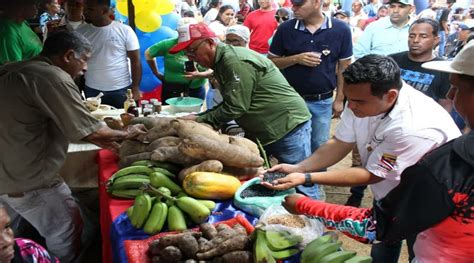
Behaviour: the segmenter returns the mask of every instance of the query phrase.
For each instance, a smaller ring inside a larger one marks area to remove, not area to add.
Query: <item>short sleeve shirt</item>
[[[38,36],[31,29],[26,21],[19,23],[7,19],[1,20],[0,18],[0,65],[9,62],[20,61],[32,58],[40,53],[42,49],[42,43]]]
[[[65,161],[69,142],[78,141],[100,128],[102,124],[89,113],[83,104],[78,87],[75,84],[70,75],[58,67],[52,65],[48,59],[40,57],[34,60],[7,64],[0,68],[0,118],[3,122],[0,126],[0,179],[0,194],[15,192],[23,192],[52,186],[61,180],[58,175],[59,170]]]
[[[346,108],[341,117],[341,121],[337,127],[335,137],[343,142],[356,143],[361,156],[362,165],[373,175],[386,179],[371,186],[375,200],[379,200],[399,184],[400,176],[404,169],[416,163],[423,155],[446,142],[459,136],[460,133],[449,114],[444,109],[431,99],[420,92],[405,84],[400,91],[396,104],[390,112],[376,116],[361,118],[356,117],[350,109]]]
[[[292,87],[301,95],[310,95],[326,93],[336,89],[336,66],[340,60],[349,59],[352,57],[352,36],[351,31],[348,25],[336,19],[331,19],[326,16],[322,26],[316,32],[312,33],[306,28],[302,20],[293,19],[285,22],[279,26],[274,36],[269,50],[269,54],[280,57],[290,56],[306,52],[321,52],[322,63],[316,67],[310,67],[298,64],[282,69],[282,72]]]

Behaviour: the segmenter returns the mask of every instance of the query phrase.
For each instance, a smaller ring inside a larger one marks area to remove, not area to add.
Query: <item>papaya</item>
[[[219,173],[209,172],[194,172],[188,175],[187,175],[183,182],[183,187],[185,191],[188,195],[196,198],[203,199],[223,200],[232,198],[237,190],[241,185],[240,181],[236,177]]]

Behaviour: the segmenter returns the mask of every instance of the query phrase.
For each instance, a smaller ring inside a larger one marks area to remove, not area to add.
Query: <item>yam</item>
[[[210,127],[201,123],[189,120],[176,119],[171,122],[172,127],[177,131],[179,137],[183,139],[193,135],[201,135],[216,141],[221,141],[220,135],[217,131]]]
[[[152,152],[141,152],[143,153],[139,153],[130,155],[123,157],[122,156],[119,163],[119,167],[123,168],[124,167],[130,166],[133,162],[143,160],[149,160],[151,157]]]
[[[171,118],[161,117],[135,117],[128,121],[130,125],[137,124],[144,124],[147,129],[149,130],[155,127],[156,127],[162,130],[165,130],[170,128],[170,123],[172,119]]]
[[[251,152],[246,148],[237,145],[229,144],[223,144],[223,143],[209,138],[202,135],[192,135],[183,140],[178,149],[183,153],[193,158],[200,160],[219,160],[225,165],[239,167],[258,167],[263,165],[263,159],[257,154]]]
[[[189,232],[185,233],[182,233],[164,236],[153,242],[157,242],[156,246],[160,249],[162,249],[168,246],[177,246],[181,238],[186,235],[190,235],[194,237],[195,239],[199,239],[202,235],[202,233],[200,232]]]
[[[212,240],[218,233],[216,229],[212,224],[208,223],[202,223],[204,224],[200,224],[200,226],[199,226],[202,233],[203,237],[209,240]]]
[[[195,258],[199,248],[198,242],[195,237],[194,237],[190,234],[186,234],[180,238],[178,242],[178,246],[181,251],[183,254],[185,259]]]
[[[220,161],[216,160],[206,160],[208,161],[204,161],[199,164],[185,168],[181,170],[178,176],[179,181],[182,182],[187,175],[192,173],[195,172],[211,172],[220,173],[223,169],[223,165]]]
[[[115,130],[122,130],[124,126],[121,120],[116,119],[111,117],[106,117],[105,116],[104,121],[109,128]]]
[[[183,257],[182,251],[177,247],[173,246],[168,246],[161,250],[159,256],[163,263],[164,262],[174,263],[180,261]]]
[[[181,141],[182,140],[178,137],[170,136],[164,136],[166,137],[162,137],[155,140],[147,146],[147,151],[151,151],[150,152],[156,149],[156,148],[170,146],[178,146]]]
[[[169,162],[177,164],[181,164],[185,166],[192,165],[196,164],[199,161],[182,153],[181,152],[178,148],[178,146],[169,146],[167,147],[162,147],[158,148],[153,151],[150,159],[153,161]]]
[[[208,242],[209,242],[206,238],[202,237],[198,239],[199,251],[203,251],[203,250]]]
[[[237,235],[236,231],[229,227],[230,228],[223,229],[222,231],[218,231],[218,234],[211,240],[202,246],[202,248],[199,252],[205,252],[214,248],[228,239],[233,237]],[[216,229],[219,230],[219,226],[217,226]]]
[[[252,253],[249,251],[239,250],[237,251],[233,251],[225,254],[221,257],[221,261],[219,262],[226,263],[251,263],[253,262]]]
[[[148,250],[151,255],[158,255],[162,248],[160,245],[160,240],[158,239],[156,240],[154,240],[150,243],[149,248]]]
[[[246,138],[237,136],[229,136],[229,143],[232,144],[241,146],[246,148],[252,152],[252,153],[260,155],[260,152],[257,144],[250,140]]]
[[[149,130],[146,134],[142,135],[141,135],[136,139],[148,144],[156,140],[157,139],[168,136],[175,136],[177,135],[176,130],[172,128],[168,128],[164,129],[158,126],[155,126],[155,127]]]
[[[247,247],[249,240],[247,236],[245,235],[238,235],[227,239],[211,249],[205,252],[201,253],[197,253],[196,256],[198,260],[204,260],[211,259],[214,257],[226,254],[226,253],[239,250],[243,250]]]
[[[241,177],[246,177],[251,178],[255,177],[259,175],[259,171],[260,167],[245,167],[239,168],[241,167],[224,166],[222,172],[226,174],[232,175],[240,178]]]
[[[147,145],[139,141],[133,140],[125,140],[120,144],[119,154],[120,160],[124,157],[139,153],[146,152],[147,146]]]
[[[231,228],[235,230],[237,234],[242,235],[247,235],[247,231],[243,226],[239,224],[236,224]]]

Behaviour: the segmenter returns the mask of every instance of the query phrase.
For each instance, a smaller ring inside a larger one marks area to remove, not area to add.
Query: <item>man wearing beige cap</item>
[[[244,47],[248,47],[250,36],[250,31],[246,26],[240,25],[234,25],[229,27],[228,27],[226,31],[225,43],[230,45]]]

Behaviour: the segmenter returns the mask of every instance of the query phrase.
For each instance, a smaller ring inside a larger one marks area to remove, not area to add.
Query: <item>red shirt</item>
[[[243,24],[248,27],[251,33],[249,45],[250,49],[262,54],[267,54],[269,49],[268,41],[272,36],[278,25],[278,24],[275,18],[276,10],[264,11],[259,9],[252,12],[248,15]]]

